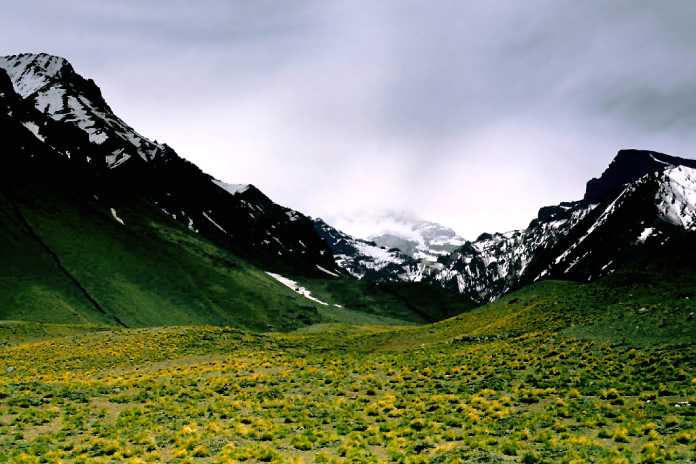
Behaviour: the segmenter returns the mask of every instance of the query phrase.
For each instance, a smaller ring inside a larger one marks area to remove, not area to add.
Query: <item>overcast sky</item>
[[[596,1],[558,0],[464,1],[354,0],[144,1],[140,0],[26,1],[5,4],[0,19],[0,53],[43,51],[67,57],[81,75],[95,79],[114,111],[145,136],[166,143],[216,177],[231,183],[254,183],[276,201],[360,234],[370,232],[363,219],[383,210],[403,211],[450,226],[469,239],[484,231],[502,231],[525,226],[541,206],[582,197],[586,180],[600,174],[621,147],[647,148],[682,156],[696,152],[696,1]]]

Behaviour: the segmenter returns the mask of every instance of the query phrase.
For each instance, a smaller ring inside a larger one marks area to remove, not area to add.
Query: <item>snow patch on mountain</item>
[[[645,243],[646,240],[654,233],[655,229],[654,227],[646,227],[641,233],[636,241],[640,243]]]
[[[214,226],[224,234],[227,235],[228,233],[226,230],[211,217],[210,217],[208,213],[204,212],[201,214]]]
[[[316,265],[316,268],[322,272],[329,275],[333,277],[340,277],[340,275],[334,272],[330,271],[319,265]]]
[[[26,128],[33,133],[36,138],[43,142],[45,142],[45,137],[42,136],[39,132],[39,126],[34,122],[30,121],[26,121],[21,124]]]
[[[275,273],[269,272],[265,272],[279,282],[292,290],[296,293],[314,302],[324,306],[329,306],[329,304],[313,296],[309,290],[301,286],[296,282],[281,275]]]
[[[119,217],[115,208],[110,208],[110,211],[113,218],[122,225],[125,225],[125,222]]]
[[[60,87],[50,87],[37,94],[35,98],[35,107],[42,113],[55,114],[63,108],[63,101],[65,100],[66,90]]]
[[[17,93],[22,97],[26,97],[48,84],[70,67],[69,63],[63,58],[46,54],[21,54],[9,56],[0,57],[0,67],[4,68],[10,77]]]
[[[212,182],[228,192],[233,195],[240,193],[244,193],[246,191],[250,188],[250,184],[231,184],[227,183],[214,179],[213,178]]]
[[[360,254],[371,259],[378,266],[382,264],[393,263],[401,263],[402,261],[396,254],[382,247],[366,242],[360,241],[356,241],[355,246]]]

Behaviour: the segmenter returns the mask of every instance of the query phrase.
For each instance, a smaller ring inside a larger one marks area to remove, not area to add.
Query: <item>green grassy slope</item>
[[[696,455],[696,343],[692,310],[693,273],[657,274],[649,271],[636,274],[617,274],[590,284],[545,281],[510,295],[499,301],[436,324],[413,327],[322,325],[293,333],[255,334],[232,329],[199,326],[152,329],[117,329],[87,333],[47,333],[48,339],[0,347],[0,452],[0,461],[37,462],[38,457],[65,460],[115,462],[340,462],[455,463],[459,462],[526,463],[623,463],[692,462]],[[41,334],[37,326],[25,330],[34,338]]]
[[[472,304],[469,300],[447,291],[424,284],[404,283],[379,284],[346,278],[311,279],[300,277],[296,279],[323,301],[339,304],[344,308],[358,314],[358,319],[344,318],[339,321],[360,323],[367,316],[382,318],[410,323],[425,323],[441,320],[471,308]]]
[[[227,324],[259,330],[294,328],[321,319],[314,307],[258,269],[169,220],[153,208],[127,199],[108,206],[96,201],[89,204],[79,203],[59,194],[38,193],[33,188],[31,192],[20,192],[15,199],[31,228],[60,260],[63,266],[98,304],[105,313],[95,309],[61,272],[31,236],[15,222],[4,222],[0,230],[7,236],[16,237],[13,242],[3,241],[5,261],[2,269],[14,280],[0,287],[0,297],[6,302],[0,310],[0,319],[19,319],[52,322],[122,323],[128,326],[199,324]],[[120,225],[111,215],[112,206],[127,225]]]
[[[657,344],[668,346],[692,343],[696,340],[696,299],[693,294],[696,288],[696,273],[684,269],[679,272],[664,274],[651,271],[630,271],[620,272],[591,283],[579,283],[564,281],[545,281],[534,284],[506,296],[494,302],[432,325],[409,329],[404,333],[391,333],[384,336],[393,339],[398,349],[427,343],[452,341],[463,335],[465,340],[481,338],[510,339],[530,332],[551,332],[579,338],[646,346]],[[388,339],[373,342],[383,349],[391,345]]]
[[[1,347],[45,339],[72,336],[89,333],[112,330],[113,326],[106,325],[84,324],[54,324],[26,321],[6,321],[0,321],[0,345]]]
[[[2,262],[0,269],[0,319],[33,320],[42,320],[60,323],[71,322],[109,322],[109,320],[86,301],[81,293],[74,285],[58,268],[53,260],[35,239],[31,237],[26,228],[19,219],[12,205],[5,196],[0,195],[0,254]]]

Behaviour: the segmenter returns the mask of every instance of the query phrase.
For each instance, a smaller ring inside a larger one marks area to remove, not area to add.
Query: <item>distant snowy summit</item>
[[[464,244],[466,240],[456,234],[453,229],[434,222],[420,220],[404,214],[386,214],[383,222],[399,225],[380,233],[371,235],[367,238],[382,247],[398,249],[405,254],[417,260],[423,260],[434,262],[440,257],[445,256]]]
[[[233,195],[243,193],[253,186],[249,184],[232,184],[213,179],[213,183],[214,183],[229,193]]]
[[[397,281],[421,282],[440,258],[447,256],[466,242],[451,229],[436,223],[413,218],[413,216],[403,213],[386,212],[381,214],[357,215],[352,221],[355,228],[380,232],[365,239],[352,236],[330,225],[322,219],[315,219],[315,228],[332,250],[336,263],[354,277],[379,282]]]
[[[580,200],[540,208],[538,214],[525,229],[482,234],[474,241],[463,240],[452,231],[433,223],[403,220],[396,233],[379,234],[367,240],[356,239],[329,226],[321,221],[315,221],[315,226],[334,253],[337,264],[356,277],[377,281],[425,282],[457,292],[479,303],[487,302],[515,289],[541,279],[554,278],[588,281],[611,273],[625,264],[650,253],[668,253],[696,239],[696,160],[675,157],[652,151],[621,150],[601,176],[588,182],[585,196]]]

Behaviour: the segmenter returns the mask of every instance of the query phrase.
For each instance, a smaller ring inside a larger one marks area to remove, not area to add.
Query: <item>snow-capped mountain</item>
[[[593,210],[594,205],[581,202],[574,202],[541,209],[537,218],[531,222],[527,229],[503,233],[483,234],[472,242],[468,242],[448,256],[440,260],[437,270],[430,277],[438,284],[469,296],[474,300],[482,302],[501,295],[515,287],[530,264],[569,232]]]
[[[481,302],[495,298],[510,290],[543,278],[567,278],[586,281],[608,274],[642,252],[646,245],[653,244],[664,246],[675,237],[696,231],[695,215],[696,205],[696,160],[673,157],[652,151],[622,150],[601,177],[589,181],[583,200],[543,208],[526,229],[500,234],[484,234],[475,241],[466,244],[446,258],[441,260],[442,268],[428,277],[438,284],[456,290]]]
[[[335,272],[336,266],[330,250],[314,229],[312,220],[300,213],[276,204],[254,186],[226,184],[206,174],[166,145],[154,142],[142,136],[114,114],[94,82],[79,75],[65,59],[47,54],[22,54],[0,57],[0,73],[6,72],[13,87],[5,91],[8,100],[17,101],[16,107],[27,114],[25,128],[35,135],[36,143],[46,143],[77,172],[82,173],[87,196],[113,203],[126,196],[138,196],[157,206],[161,212],[189,228],[227,246],[234,252],[268,268],[319,275],[324,274],[320,269]],[[44,169],[48,166],[39,166],[35,169]],[[120,218],[127,224],[127,218]]]
[[[142,136],[115,115],[104,99],[98,86],[90,79],[86,79],[76,73],[68,61],[60,57],[42,54],[22,54],[0,57],[0,67],[6,71],[12,82],[16,92],[24,99],[31,103],[41,112],[56,120],[79,128],[87,134],[91,143],[101,148],[105,156],[95,158],[95,162],[103,162],[108,168],[116,168],[132,158],[144,161],[148,161],[171,152],[165,145],[156,143]]]
[[[368,240],[387,248],[396,248],[416,260],[423,260],[433,262],[437,261],[439,257],[448,255],[456,249],[464,244],[465,240],[456,234],[454,230],[436,223],[412,218],[406,215],[390,215],[391,223],[397,226],[380,233],[369,236]]]
[[[315,219],[314,223],[316,231],[328,245],[338,266],[354,277],[376,282],[407,281],[420,281],[422,277],[422,267],[419,262],[396,248],[389,248],[379,245],[372,241],[355,238],[329,225],[321,219]]]
[[[367,239],[356,238],[328,224],[321,219],[315,219],[315,228],[331,249],[338,266],[354,277],[375,282],[421,282],[436,270],[443,268],[437,261],[446,256],[463,244],[465,240],[458,236],[453,230],[433,222],[418,220],[402,213],[385,213],[361,219],[368,228],[382,230],[382,233],[371,236]]]
[[[315,221],[318,232],[328,242],[338,265],[356,277],[380,282],[388,281],[425,282],[451,290],[481,304],[512,290],[543,278],[564,278],[585,281],[609,274],[650,247],[666,247],[673,239],[683,240],[683,234],[696,233],[696,160],[673,157],[652,151],[621,150],[600,178],[589,180],[584,199],[541,208],[527,228],[503,233],[486,233],[471,241],[462,240],[450,230],[431,223],[413,223],[414,234],[401,228],[399,234],[382,234],[367,240],[356,239],[329,226],[321,220]]]

